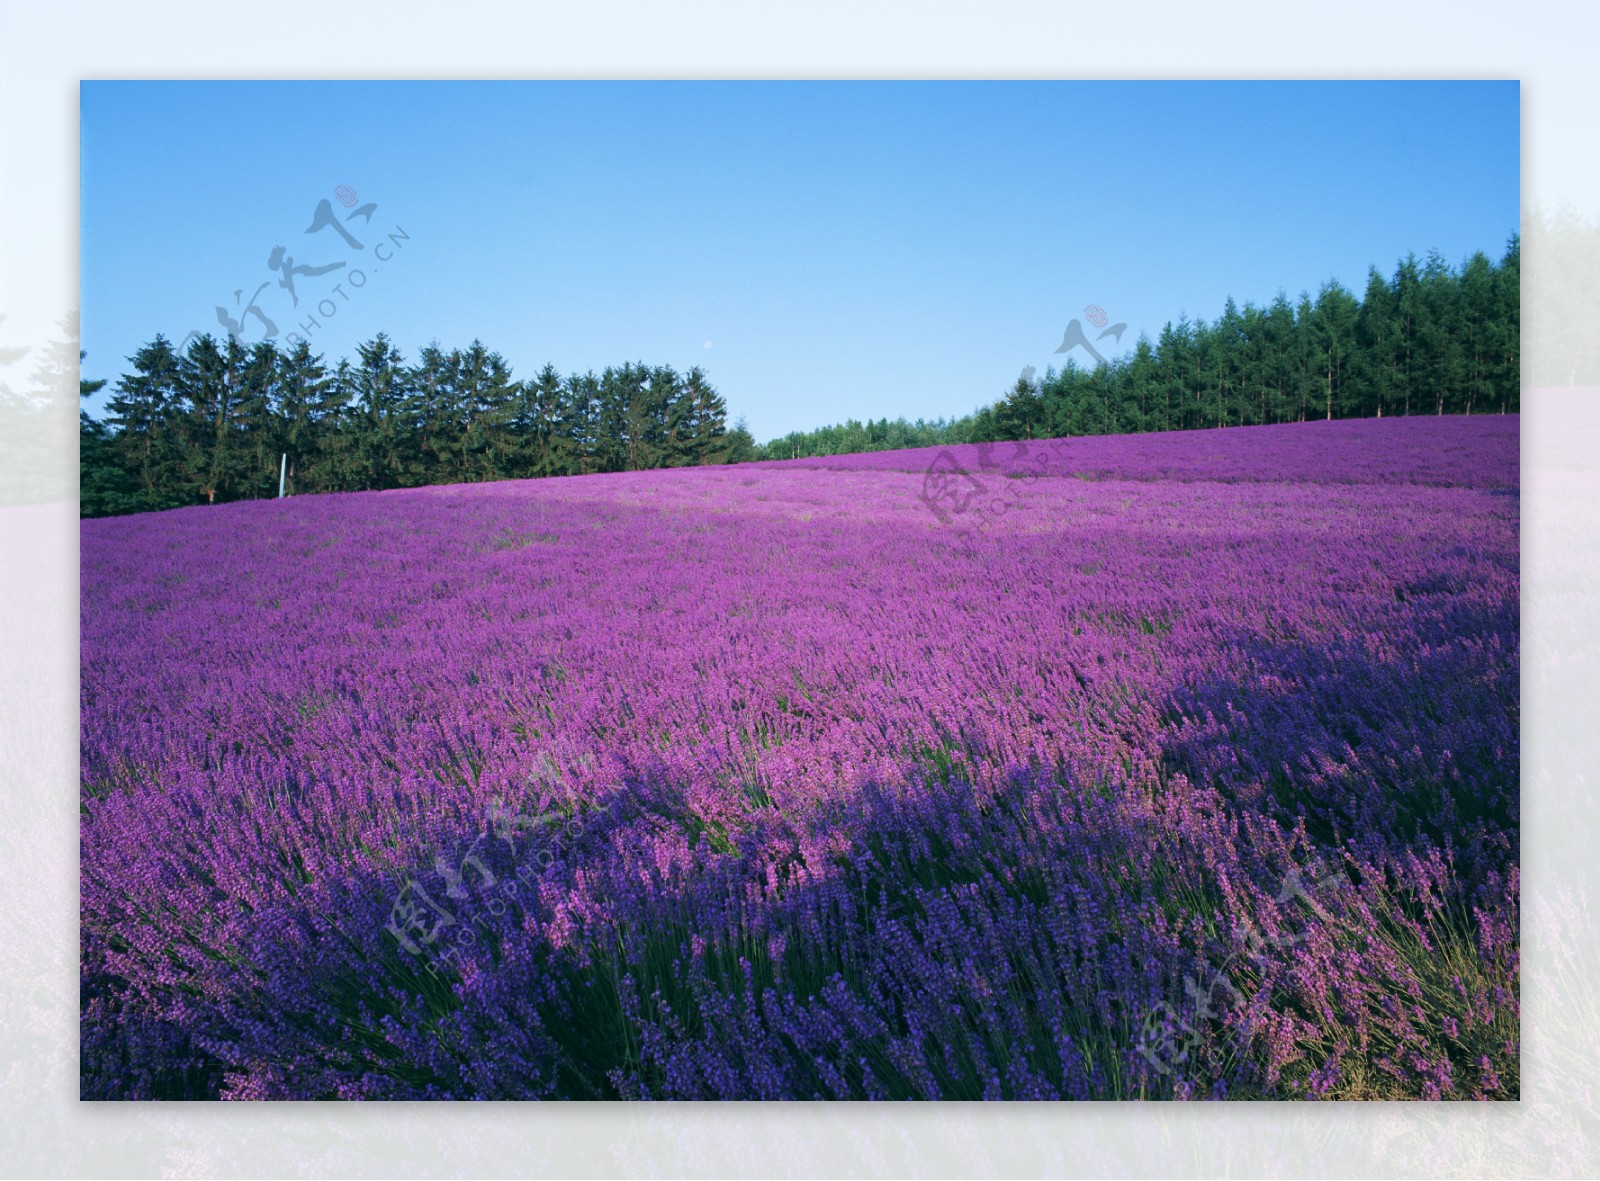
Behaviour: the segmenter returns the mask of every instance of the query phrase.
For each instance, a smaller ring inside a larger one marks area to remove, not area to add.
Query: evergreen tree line
[[[331,369],[303,343],[288,351],[201,336],[180,354],[161,335],[138,351],[111,393],[103,421],[80,413],[80,496],[83,516],[95,516],[276,495],[283,455],[291,494],[790,458],[989,441],[1220,427],[1354,417],[1515,412],[1519,409],[1520,241],[1514,234],[1498,263],[1479,252],[1454,269],[1437,252],[1404,258],[1389,277],[1372,267],[1361,298],[1334,280],[1292,302],[1282,293],[1266,307],[1229,301],[1215,321],[1180,319],[1106,364],[1084,369],[1069,355],[1063,369],[1022,376],[1002,399],[958,420],[852,420],[756,445],[742,425],[728,426],[726,404],[700,371],[629,364],[565,378],[548,364],[531,380],[515,381],[502,357],[475,340],[466,350],[426,347],[410,366],[382,333]],[[83,382],[85,397],[106,383]]]
[[[247,347],[234,339],[197,338],[180,354],[160,335],[130,358],[132,369],[112,389],[103,421],[80,412],[80,495],[82,516],[97,516],[277,495],[282,468],[288,493],[296,494],[737,462],[752,457],[754,442],[742,425],[728,426],[726,404],[698,367],[681,375],[671,367],[630,364],[565,377],[548,364],[532,380],[516,381],[504,359],[475,340],[467,349],[424,348],[411,366],[382,333],[331,369],[302,342],[286,352],[268,341]],[[86,396],[106,383],[85,381],[79,391]]]
[[[844,424],[793,432],[756,448],[760,459],[785,459],[938,446],[967,440],[964,433],[973,421],[970,416],[963,419],[944,419],[907,421],[903,418],[860,421],[849,418]]]
[[[1520,241],[1514,234],[1498,263],[1480,251],[1454,269],[1435,251],[1421,261],[1408,255],[1387,278],[1373,266],[1361,298],[1334,280],[1292,302],[1282,293],[1267,307],[1228,301],[1218,319],[1169,322],[1154,342],[1142,335],[1132,352],[1091,369],[1079,366],[1069,354],[1064,368],[1021,377],[1003,399],[959,420],[855,422],[787,435],[758,449],[759,457],[777,459],[959,443],[1283,423],[1332,418],[1517,412],[1519,407]]]

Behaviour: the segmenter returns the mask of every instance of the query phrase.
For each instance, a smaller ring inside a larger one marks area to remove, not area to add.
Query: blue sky
[[[703,368],[758,439],[854,417],[959,416],[1004,394],[1023,367],[1053,365],[1066,323],[1092,302],[1129,327],[1123,348],[1182,314],[1215,318],[1227,297],[1260,303],[1337,278],[1360,293],[1370,263],[1388,272],[1403,254],[1437,249],[1453,264],[1480,248],[1497,259],[1519,222],[1519,89],[1516,82],[997,83],[731,82],[85,82],[82,87],[82,335],[85,377],[118,377],[133,352],[160,331],[176,343],[192,331],[220,333],[216,305],[237,317],[252,296],[281,339],[298,330],[331,362],[382,330],[411,358],[432,339],[450,348],[480,338],[528,377],[548,360],[564,373],[630,360]],[[346,265],[323,275],[296,274],[297,308],[267,261],[280,245],[298,266]],[[306,233],[324,199],[359,251],[330,226]],[[264,335],[260,317],[243,317],[242,340]]]

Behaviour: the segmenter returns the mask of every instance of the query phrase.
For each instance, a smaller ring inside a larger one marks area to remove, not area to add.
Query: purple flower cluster
[[[1516,1098],[1519,1088],[1517,419],[1381,420],[1063,441],[998,517],[964,543],[925,504],[926,452],[307,497],[82,523],[82,1093],[99,1098]],[[997,484],[1017,449],[1004,445],[945,464]]]

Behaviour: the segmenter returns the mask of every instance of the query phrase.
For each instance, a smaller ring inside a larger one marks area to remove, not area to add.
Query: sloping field
[[[709,1098],[1514,1097],[1518,1095],[1518,420],[1514,417],[1348,421],[261,501],[82,524],[82,1086],[85,1097],[592,1097]]]

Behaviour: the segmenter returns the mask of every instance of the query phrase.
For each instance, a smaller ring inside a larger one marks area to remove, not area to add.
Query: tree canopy
[[[997,402],[955,420],[855,422],[791,434],[759,448],[760,457],[777,459],[957,443],[1270,424],[1334,418],[1515,412],[1519,408],[1520,242],[1514,235],[1498,263],[1477,252],[1459,268],[1451,268],[1436,251],[1421,260],[1408,255],[1388,277],[1371,267],[1365,290],[1359,297],[1334,280],[1292,302],[1282,293],[1265,307],[1228,301],[1217,319],[1168,322],[1153,341],[1143,334],[1129,354],[1089,369],[1068,356],[1064,368],[1024,374]]]
[[[754,442],[741,425],[728,426],[726,405],[703,371],[631,363],[564,377],[548,364],[530,381],[516,381],[502,356],[479,342],[448,351],[432,343],[410,365],[383,333],[357,348],[357,358],[328,365],[303,342],[285,351],[268,342],[246,347],[235,340],[198,337],[180,354],[160,335],[130,358],[131,368],[112,388],[104,421],[81,416],[81,512],[94,516],[277,495],[281,464],[287,491],[297,493],[395,488],[432,484],[737,462],[753,455]],[[85,396],[103,383],[84,383]]]

